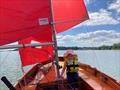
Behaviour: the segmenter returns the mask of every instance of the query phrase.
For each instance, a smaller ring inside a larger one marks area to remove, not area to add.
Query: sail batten
[[[67,20],[54,22],[51,22],[51,24],[62,24],[71,22],[75,22],[84,21],[88,19],[89,18],[86,18],[82,19],[77,19]]]

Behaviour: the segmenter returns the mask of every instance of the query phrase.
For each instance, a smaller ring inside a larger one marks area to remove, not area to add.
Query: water
[[[120,50],[82,50],[78,50],[74,52],[77,53],[80,59],[79,61],[82,63],[89,64],[93,66],[91,67],[95,67],[99,70],[105,73],[115,79],[119,81],[120,81]],[[22,76],[21,65],[20,59],[17,51],[13,51],[9,52],[0,52],[0,77],[5,76],[13,83],[11,84],[15,84],[15,82]],[[6,86],[0,81],[0,90],[8,90]],[[66,51],[59,51],[59,55],[64,55],[62,54]],[[27,67],[27,68],[24,69],[27,70],[31,67]]]

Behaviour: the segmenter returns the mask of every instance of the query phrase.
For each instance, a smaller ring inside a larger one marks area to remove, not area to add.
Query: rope
[[[16,70],[16,80],[17,80],[19,72],[18,73],[18,68],[19,64],[20,63],[16,62],[17,67]]]
[[[7,53],[7,54],[3,59],[3,61],[1,61],[0,66],[4,65],[4,63],[6,59],[11,53],[11,51]]]
[[[25,74],[25,72],[23,67],[22,66],[21,64],[21,69],[24,76]],[[30,52],[31,54],[28,55],[33,57],[34,58],[38,58],[33,55],[32,54],[34,53]],[[26,86],[27,84],[25,78],[24,77],[24,82]],[[43,66],[42,62],[41,65]],[[24,48],[26,48],[25,46]],[[32,79],[33,79],[33,78],[32,77]],[[37,78],[37,80],[38,80],[38,79]]]
[[[101,71],[101,67],[98,59],[97,61],[97,57],[98,58],[96,53],[95,50],[92,50],[93,54],[93,58],[94,56],[93,60],[97,63],[96,64]],[[92,44],[91,42],[92,46],[94,45]],[[96,66],[96,68],[97,68],[97,67]]]
[[[0,52],[7,52],[14,51],[18,51],[18,49],[13,49],[11,50],[0,50]]]
[[[23,90],[22,85],[20,82],[20,80],[18,80],[18,76],[19,74],[18,69],[19,71],[18,65],[19,67],[19,62],[15,63],[17,64],[16,77],[16,81],[18,81],[20,89]],[[18,56],[18,58],[19,58],[19,57]],[[14,84],[15,84],[15,83],[14,82]]]
[[[94,50],[92,50],[93,54],[94,59],[93,57],[93,59],[98,67],[100,70],[101,68],[99,62],[100,61],[96,59],[98,58]],[[89,30],[88,26],[87,28],[86,26],[87,32]],[[89,43],[93,46],[91,47],[94,47],[93,43]],[[92,38],[92,40],[93,40],[93,39]]]
[[[118,68],[119,76],[120,76],[120,67],[119,69],[120,65],[120,54],[119,57],[119,62],[118,66],[119,70]],[[120,82],[120,77],[119,78],[119,84]]]
[[[116,50],[115,52],[117,53],[114,53],[114,56],[117,56],[118,57],[118,59],[116,59],[116,60],[118,60],[118,61],[115,61],[115,59],[114,60],[115,62],[118,62],[118,63],[116,63],[115,68],[116,71],[115,72],[117,72],[117,73],[115,73],[113,72],[111,73],[115,80],[116,79],[118,83],[120,83],[120,52]],[[119,76],[119,77],[116,77],[116,76]],[[115,58],[116,58],[116,57]],[[118,71],[118,72],[117,71]]]

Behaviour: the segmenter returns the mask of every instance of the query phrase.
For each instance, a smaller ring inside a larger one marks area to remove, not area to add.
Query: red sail
[[[22,66],[31,65],[32,64],[45,62],[49,60],[53,60],[53,47],[51,46],[42,46],[38,48],[33,47],[35,48],[31,47],[32,48],[23,48],[19,49],[20,54],[21,58]],[[23,40],[19,41],[19,44],[31,44],[33,40],[33,43],[35,43],[35,41],[43,43],[46,41],[48,42],[52,42],[52,33],[50,32],[46,32],[47,36],[47,37],[46,39],[46,35],[41,35],[41,33],[36,35]]]
[[[40,48],[25,48],[19,49],[21,58],[22,66],[25,66],[37,63],[40,63],[45,62],[49,60],[53,60],[53,47],[51,46],[46,47],[48,46],[46,46],[44,46]]]
[[[84,0],[53,0],[53,4],[52,2],[53,6],[54,18],[54,23],[56,23],[56,30],[57,32],[61,32],[67,30],[72,27],[88,19],[89,18],[87,12],[84,2]]]
[[[35,34],[39,32],[44,32],[44,30],[48,30],[50,27],[50,25],[48,24],[44,25],[40,25],[40,20],[44,20],[45,18],[49,23],[51,20],[51,13],[50,4],[50,0],[0,0],[0,45],[2,45],[14,42],[19,40],[30,36]]]
[[[56,27],[56,32],[58,33],[66,30],[84,21],[88,19],[88,16],[85,5],[84,4],[83,0],[52,0],[53,13],[51,11],[51,15],[53,14],[54,18],[53,24],[54,23]],[[39,48],[24,48],[20,49],[20,53],[22,61],[22,65],[24,66],[40,62],[44,62],[52,59],[50,58],[53,58],[53,47],[51,46],[44,46],[38,49]],[[47,29],[45,28],[43,32],[39,32],[39,35],[36,35],[31,38],[29,38],[25,40],[20,41],[20,43],[25,44],[26,42],[30,44],[31,40],[36,40],[40,42],[50,42],[54,41],[52,39],[52,30],[50,26],[49,29]]]
[[[19,43],[23,44],[28,43],[30,44],[32,40],[34,40],[42,43],[43,42],[52,42],[52,25],[51,23],[55,24],[56,31],[57,33],[62,32],[88,19],[88,16],[86,8],[83,0],[0,0],[0,45],[8,44],[16,41],[20,41]],[[44,46],[40,48],[24,48],[20,49],[20,53],[22,61],[23,66],[24,66],[36,63],[37,62],[42,62],[50,59],[53,55],[53,50],[52,46],[46,47]],[[54,16],[53,19],[55,20],[52,20],[52,15]],[[52,1],[52,3],[49,2]],[[52,5],[52,9],[51,7]]]
[[[50,24],[52,20],[51,19],[52,16],[51,15],[53,14],[54,18],[53,24],[54,22],[56,25],[56,30],[57,32],[61,32],[66,30],[88,19],[88,15],[84,4],[83,0],[52,0],[52,6],[51,4],[50,6],[50,0],[12,0],[0,0],[0,45],[8,44],[22,39],[28,37],[37,33],[42,32],[51,28],[51,26]],[[51,11],[51,6],[54,8],[53,9],[53,13]]]

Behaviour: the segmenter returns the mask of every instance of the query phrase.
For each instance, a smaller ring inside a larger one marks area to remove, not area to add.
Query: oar
[[[8,80],[4,75],[1,79],[9,89],[10,90],[16,90],[14,86],[9,82],[11,81],[8,81]]]

